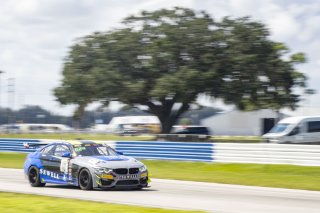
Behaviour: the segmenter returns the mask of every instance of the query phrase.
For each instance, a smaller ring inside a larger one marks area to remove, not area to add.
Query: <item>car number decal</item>
[[[139,175],[122,175],[118,176],[118,179],[124,180],[131,179],[135,179],[139,178]]]
[[[68,173],[69,163],[70,159],[61,159],[60,170],[62,172],[66,174]]]

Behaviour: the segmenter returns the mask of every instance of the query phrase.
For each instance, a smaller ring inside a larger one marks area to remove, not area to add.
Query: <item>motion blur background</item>
[[[220,212],[319,212],[320,190],[319,180],[320,150],[319,142],[320,126],[320,84],[319,65],[320,1],[314,0],[223,0],[28,0],[1,0],[0,12],[0,212],[99,212],[107,210],[121,212],[181,212],[177,209]],[[137,158],[145,163],[152,176],[152,188],[139,191],[124,190],[82,191],[75,187],[50,185],[38,188],[30,187],[23,174],[22,168],[28,152],[33,152],[26,143],[42,144],[47,143],[56,140],[98,140],[129,156]],[[282,118],[292,119],[276,131],[262,141],[261,136],[269,131]],[[108,203],[85,202],[45,196],[81,199]],[[279,144],[293,141],[285,140],[287,136],[305,144]],[[312,116],[304,120],[288,118],[293,116]],[[143,206],[127,206],[122,204]]]

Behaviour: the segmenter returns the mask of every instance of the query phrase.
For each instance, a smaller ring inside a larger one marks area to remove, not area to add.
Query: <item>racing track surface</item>
[[[136,205],[157,207],[179,209],[192,209],[203,210],[211,212],[244,212],[248,213],[267,212],[288,212],[292,213],[301,212],[305,212],[312,213],[319,212],[320,206],[320,192],[259,187],[253,187],[233,185],[169,180],[153,179],[150,188],[139,191],[131,190],[87,191],[82,191],[75,187],[65,186],[49,185],[43,188],[31,188],[24,178],[23,171],[18,169],[8,169],[0,168],[0,191],[6,191],[26,193],[89,200]]]

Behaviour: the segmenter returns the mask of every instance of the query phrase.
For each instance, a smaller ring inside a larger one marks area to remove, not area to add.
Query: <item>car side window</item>
[[[308,132],[320,132],[320,121],[311,121],[310,122],[309,121],[307,125],[308,129]]]
[[[57,145],[55,150],[54,155],[57,156],[61,157],[65,152],[71,152],[68,146],[66,145]]]
[[[47,155],[53,155],[54,151],[54,149],[55,145],[52,145],[48,146],[42,149],[41,152],[42,154]]]
[[[299,134],[300,130],[300,127],[298,126],[294,128],[289,134],[289,136],[291,136]]]

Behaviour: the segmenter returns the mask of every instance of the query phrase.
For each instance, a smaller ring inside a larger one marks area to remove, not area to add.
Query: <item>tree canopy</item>
[[[106,104],[114,100],[118,100],[129,105],[146,105],[149,112],[159,117],[162,125],[163,132],[168,132],[179,116],[190,108],[190,104],[194,103],[199,94],[206,94],[213,97],[222,99],[227,103],[235,104],[240,110],[252,110],[262,108],[270,108],[279,109],[283,107],[296,108],[300,96],[294,93],[294,89],[306,86],[306,76],[295,69],[295,65],[306,61],[303,53],[297,53],[290,56],[288,48],[283,44],[270,40],[269,31],[262,23],[253,21],[248,17],[234,19],[227,17],[220,21],[216,21],[207,13],[203,11],[198,12],[190,9],[177,7],[172,9],[163,9],[151,12],[144,11],[139,14],[124,19],[122,28],[105,32],[97,32],[77,40],[70,50],[69,54],[65,60],[62,84],[54,90],[57,100],[63,104],[78,104],[76,115],[80,116],[87,104],[97,100]]]

